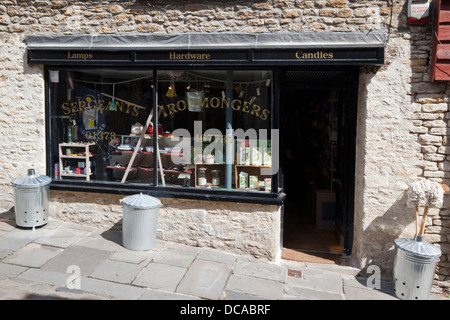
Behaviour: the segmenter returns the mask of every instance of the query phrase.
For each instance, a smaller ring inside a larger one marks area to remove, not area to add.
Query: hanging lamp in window
[[[170,98],[172,97],[176,97],[177,95],[175,88],[175,83],[174,78],[175,77],[171,76],[170,84],[167,91],[166,96]]]

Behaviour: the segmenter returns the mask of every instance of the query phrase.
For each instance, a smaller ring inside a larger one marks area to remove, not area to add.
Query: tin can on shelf
[[[258,188],[258,176],[250,176],[249,179],[249,188],[254,189]]]
[[[264,181],[264,188],[266,192],[270,192],[271,190],[271,178],[265,178]]]
[[[212,185],[215,186],[219,186],[220,184],[220,180],[219,171],[217,170],[213,170],[211,171],[212,175]]]
[[[244,172],[240,172],[242,173],[239,173],[239,188],[242,189],[246,189],[248,186],[248,174]]]
[[[206,181],[207,183],[206,176],[206,168],[199,168],[198,177],[198,186],[206,186]]]
[[[54,178],[56,179],[60,179],[60,167],[58,163],[55,163],[54,168]]]

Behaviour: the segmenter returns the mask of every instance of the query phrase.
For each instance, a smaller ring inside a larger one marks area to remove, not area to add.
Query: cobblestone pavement
[[[0,223],[0,299],[71,299],[168,300],[381,300],[397,300],[390,292],[389,283],[382,283],[381,290],[371,289],[366,286],[367,281],[356,277],[358,270],[348,267],[294,262],[285,260],[276,263],[222,252],[214,249],[193,247],[157,240],[154,249],[147,251],[133,251],[122,247],[122,231],[103,230],[50,219],[48,224],[35,230],[16,227],[14,221],[1,218]],[[446,298],[433,295],[433,299]]]

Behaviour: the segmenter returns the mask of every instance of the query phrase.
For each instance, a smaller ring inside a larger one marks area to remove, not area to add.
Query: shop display
[[[258,148],[254,147],[252,150],[252,164],[258,166],[262,165],[261,153],[260,148]]]
[[[263,161],[264,159],[263,164],[265,166],[270,166],[272,165],[272,161],[271,148],[264,148]]]
[[[132,125],[131,129],[131,133],[134,134],[141,134],[141,133],[143,129],[143,125],[141,125],[138,121],[136,124]]]
[[[93,150],[96,144],[92,143],[59,143],[59,154],[58,177],[55,165],[55,179],[64,179],[64,177],[83,178],[87,181],[90,181],[93,173]]]
[[[206,186],[207,181],[206,178],[206,168],[198,168],[198,180],[197,182],[200,187]]]
[[[234,189],[253,191],[263,191],[260,184],[267,176],[261,175],[260,169],[270,162],[270,140],[260,140],[260,136],[267,139],[267,133],[271,128],[272,74],[271,70],[239,70],[232,72],[221,70],[171,70],[133,69],[118,75],[109,67],[94,69],[89,67],[73,70],[60,67],[59,74],[62,80],[50,88],[55,99],[51,104],[53,141],[62,145],[62,141],[92,145],[91,153],[83,165],[71,160],[81,157],[78,146],[64,146],[57,158],[53,149],[51,153],[52,163],[58,162],[60,174],[55,176],[65,179],[83,177],[87,180],[167,186]],[[236,177],[241,173],[247,177],[242,187]],[[182,135],[182,139],[172,138],[174,133]],[[256,137],[256,146],[247,139]],[[158,111],[155,121],[153,111]],[[153,107],[156,100],[159,107]]]
[[[242,189],[246,189],[248,186],[248,174],[245,172],[240,172],[239,175],[239,188]]]
[[[249,177],[249,188],[252,189],[257,189],[259,187],[258,182],[258,177],[253,175]]]
[[[245,165],[250,165],[250,148],[246,147],[241,147],[240,150],[240,164]]]
[[[153,181],[153,152],[154,154],[153,140],[151,135],[145,134],[143,143],[142,141],[138,147],[139,136],[135,135],[122,135],[118,136],[119,144],[115,145],[111,145],[109,160],[109,164],[106,168],[113,171],[112,175],[113,179],[128,179],[136,181]],[[191,170],[185,166],[179,163],[184,153],[183,148],[179,147],[174,147],[169,138],[161,137],[159,144],[159,152],[157,158],[160,159],[160,165],[163,169],[162,174],[169,182],[186,183],[186,180],[190,180]]]
[[[186,98],[188,105],[188,110],[191,112],[201,112],[202,110],[201,106],[205,96],[205,92],[193,91],[189,91],[191,92],[186,92]]]
[[[219,171],[217,170],[212,170],[212,185],[216,187],[220,186],[220,178]]]
[[[202,164],[195,164],[194,168],[196,179],[195,187],[206,187],[223,188],[225,180],[225,164],[210,164],[204,163]],[[203,179],[200,182],[199,179],[201,178]]]
[[[270,192],[271,190],[271,178],[265,178],[264,181],[264,189],[266,192]]]

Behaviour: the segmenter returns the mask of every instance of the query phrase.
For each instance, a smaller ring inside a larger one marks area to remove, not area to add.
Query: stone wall
[[[389,19],[391,11],[386,1],[367,1],[349,2],[345,0],[270,0],[254,1],[242,0],[234,1],[216,0],[194,1],[177,0],[173,1],[155,0],[78,1],[64,0],[47,1],[37,0],[0,0],[0,32],[21,33],[68,33],[104,34],[138,32],[143,33],[227,32],[267,32],[334,31],[364,31],[385,29],[385,20]]]
[[[42,66],[30,66],[26,63],[25,54],[25,45],[21,36],[13,33],[0,32],[0,148],[1,152],[0,171],[0,201],[2,210],[7,210],[13,206],[13,200],[11,182],[13,178],[26,175],[28,168],[35,168],[38,174],[45,174],[45,123],[43,70]]]
[[[450,185],[449,158],[450,145],[448,124],[449,114],[447,82],[429,83],[429,60],[431,56],[431,26],[409,26],[397,19],[397,29],[391,32],[386,52],[386,64],[380,68],[363,68],[360,74],[360,87],[358,113],[358,124],[356,186],[363,189],[355,194],[355,228],[354,247],[355,257],[362,268],[374,265],[381,267],[383,277],[388,280],[391,274],[395,239],[400,237],[413,238],[415,233],[415,210],[406,206],[407,197],[406,192],[410,185],[419,178],[426,178],[439,183]],[[450,218],[449,211],[450,197],[447,193],[444,197],[444,208],[431,208],[426,219],[425,240],[438,246],[443,254],[439,261],[435,279],[435,292],[450,291]],[[422,218],[423,208],[419,209]]]
[[[357,155],[353,258],[359,266],[379,265],[387,277],[392,266],[393,240],[397,237],[412,237],[414,230],[414,212],[405,205],[407,187],[420,176],[450,185],[450,175],[448,161],[450,155],[448,97],[447,82],[429,83],[429,61],[431,50],[431,25],[409,26],[406,21],[406,1],[287,0],[235,1],[216,0],[190,1],[137,0],[85,1],[0,0],[0,145],[3,155],[0,165],[0,201],[3,212],[13,207],[11,179],[26,173],[27,168],[34,167],[38,173],[45,174],[45,135],[44,90],[42,66],[29,66],[26,62],[24,39],[27,34],[79,34],[156,33],[171,34],[191,32],[352,32],[389,31],[389,37],[386,49],[386,65],[380,68],[361,68],[358,113]],[[205,212],[195,207],[191,201],[165,200],[165,207],[162,219],[167,226],[181,217],[191,224],[190,230],[180,228],[179,240],[191,243],[199,231],[205,236],[204,245],[214,245],[225,248],[231,243],[240,243],[239,248],[251,249],[253,245],[237,239],[232,241],[226,236],[215,244],[209,233],[220,235],[219,229],[212,231],[207,225],[213,221],[235,222],[234,207],[220,203],[218,211],[206,204]],[[70,195],[62,193],[52,193],[52,205],[58,217],[88,219],[107,224],[117,223],[119,208],[114,197],[102,195],[103,203],[89,204],[93,197],[83,193],[86,215],[82,215]],[[435,281],[441,288],[449,290],[450,213],[447,196],[443,210],[431,210],[426,229],[426,240],[440,246],[443,253]],[[278,227],[273,208],[252,206],[245,210],[256,210],[263,225]],[[240,225],[245,225],[245,212],[239,209]],[[264,243],[263,235],[258,230],[250,230]],[[91,209],[105,213],[98,216],[89,214]],[[177,236],[166,232],[161,237],[173,239]],[[190,208],[188,212],[181,210],[183,206]],[[197,221],[196,227],[191,229],[193,221]]]
[[[159,217],[157,235],[157,239],[182,243],[193,246],[210,247],[234,253],[275,260],[280,257],[280,236],[281,212],[278,206],[236,203],[186,200],[161,198],[162,206],[159,211]],[[50,211],[53,217],[59,220],[91,225],[106,229],[116,229],[121,230],[122,222],[123,207],[120,201],[125,196],[106,194],[97,194],[78,192],[51,191],[51,202]]]

